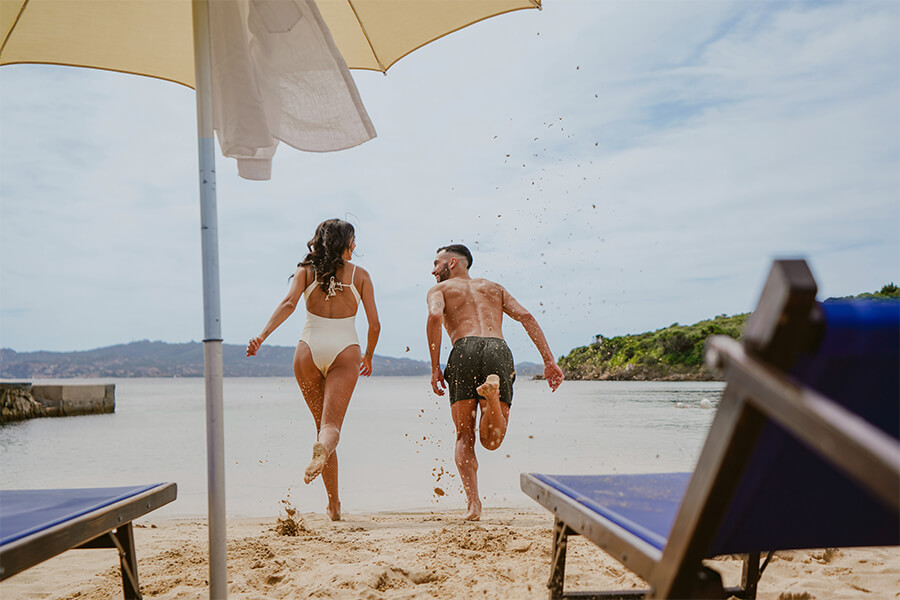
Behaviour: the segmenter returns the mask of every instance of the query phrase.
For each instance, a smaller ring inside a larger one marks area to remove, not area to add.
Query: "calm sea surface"
[[[478,447],[480,491],[486,506],[539,508],[519,487],[519,474],[524,471],[559,473],[624,473],[687,471],[693,468],[721,397],[722,383],[606,382],[567,382],[554,394],[543,381],[518,381],[508,431],[502,447],[493,453]],[[126,379],[97,381],[116,384],[116,414],[39,419],[0,426],[0,485],[6,489],[111,486],[172,481],[179,485],[178,500],[154,513],[157,517],[192,517],[206,514],[206,455],[204,383],[202,378],[176,379]],[[341,491],[344,512],[459,509],[465,505],[453,458],[455,437],[447,399],[433,395],[427,377],[361,377],[347,414],[339,448]],[[268,517],[278,514],[282,498],[304,512],[322,512],[327,499],[320,480],[305,486],[301,478],[316,434],[312,419],[293,378],[229,378],[224,381],[227,513],[237,517]],[[92,383],[88,380],[39,381],[49,383]],[[702,398],[710,399],[713,410],[700,409]]]

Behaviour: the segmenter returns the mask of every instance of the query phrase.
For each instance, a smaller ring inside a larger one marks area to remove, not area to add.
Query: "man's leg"
[[[475,399],[457,401],[451,404],[451,413],[456,429],[456,437],[455,460],[463,487],[467,498],[468,510],[463,518],[467,520],[479,520],[482,508],[478,494],[477,475],[478,466],[474,450],[475,444],[475,424],[477,403]]]
[[[496,450],[501,445],[507,430],[510,405],[500,401],[499,387],[500,380],[497,374],[487,376],[485,383],[478,387],[477,392],[485,399],[479,399],[482,413],[479,428],[480,440],[483,447],[489,450]]]

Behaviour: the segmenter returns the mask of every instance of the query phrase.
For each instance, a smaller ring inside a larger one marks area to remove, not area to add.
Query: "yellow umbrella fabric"
[[[434,40],[481,20],[516,10],[540,7],[540,0],[315,0],[341,52],[350,68],[385,71],[404,56]]]
[[[190,0],[0,0],[0,64],[37,63],[88,67],[150,76],[194,87],[194,66]],[[540,8],[540,0],[315,0],[338,48],[350,68],[385,71],[400,59],[423,45],[471,24],[490,17],[525,8]]]
[[[145,75],[184,84],[193,88],[194,77],[192,13],[190,0],[0,0],[0,19],[2,42],[0,49],[0,64],[37,63],[87,67]]]

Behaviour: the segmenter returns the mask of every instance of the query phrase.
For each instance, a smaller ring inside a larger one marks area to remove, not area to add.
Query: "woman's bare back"
[[[328,318],[345,318],[354,316],[358,309],[358,303],[355,296],[350,289],[351,278],[361,296],[361,269],[357,268],[354,275],[355,265],[347,262],[336,271],[335,278],[334,295],[329,295],[320,287],[321,279],[318,279],[316,284],[305,297],[306,310],[318,316]],[[298,268],[298,277],[303,270],[305,276],[305,289],[309,288],[318,275],[311,266],[305,266]]]

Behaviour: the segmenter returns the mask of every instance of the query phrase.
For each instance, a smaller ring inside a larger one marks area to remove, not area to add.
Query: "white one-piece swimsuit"
[[[307,307],[306,320],[300,338],[310,349],[313,361],[316,366],[324,376],[340,353],[350,345],[359,345],[355,324],[356,314],[343,318],[328,318],[313,314]],[[345,289],[349,287],[359,305],[361,297],[353,281],[355,275],[356,265],[354,265],[350,284],[338,282],[336,291]],[[312,289],[321,283],[316,279],[304,291],[304,296],[307,300]]]

